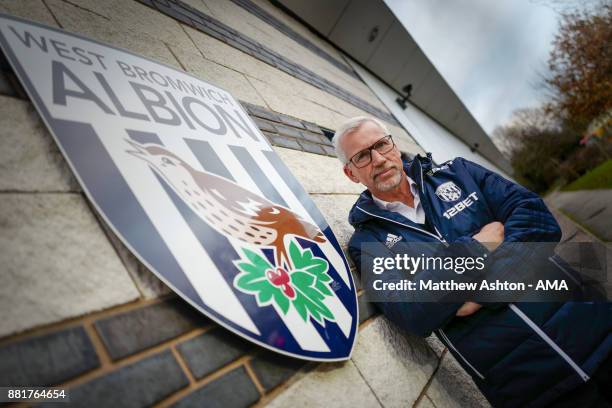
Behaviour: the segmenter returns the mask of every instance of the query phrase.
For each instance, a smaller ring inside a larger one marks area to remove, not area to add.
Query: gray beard
[[[375,182],[375,185],[376,189],[382,192],[387,192],[392,190],[396,188],[400,185],[401,181],[401,173],[400,171],[396,171],[395,175],[390,179],[386,181],[382,182]]]

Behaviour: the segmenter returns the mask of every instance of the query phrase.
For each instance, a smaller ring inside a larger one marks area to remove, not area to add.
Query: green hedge
[[[566,186],[561,190],[564,191],[588,190],[595,189],[612,189],[612,158],[603,163]]]

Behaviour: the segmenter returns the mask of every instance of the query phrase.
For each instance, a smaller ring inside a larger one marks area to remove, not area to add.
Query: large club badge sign
[[[165,65],[92,40],[10,16],[0,15],[0,45],[88,196],[108,224],[137,257],[177,293],[202,312],[225,327],[262,346],[295,357],[324,361],[344,360],[350,356],[356,334],[357,312],[355,287],[342,252],[327,222],[236,100],[224,90]]]

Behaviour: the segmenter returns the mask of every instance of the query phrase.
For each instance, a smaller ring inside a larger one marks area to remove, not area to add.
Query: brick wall
[[[218,326],[194,310],[178,297],[171,296],[151,301],[140,301],[41,329],[0,342],[0,377],[4,386],[60,386],[69,388],[72,402],[80,406],[147,406],[158,403],[164,406],[207,406],[222,402],[224,406],[247,406],[259,401],[265,401],[272,392],[302,369],[312,369],[312,363],[286,357],[261,349]],[[371,317],[373,312],[369,305],[360,300],[361,322]]]
[[[318,365],[274,354],[230,334],[179,299],[137,261],[97,216],[29,101],[5,62],[0,61],[0,131],[6,148],[0,149],[0,262],[3,266],[0,300],[4,318],[0,322],[0,375],[2,385],[52,385],[69,387],[74,406],[194,406],[303,405],[306,400],[313,406],[426,406],[487,405],[470,381],[436,339],[423,340],[401,334],[377,314],[359,290],[359,338],[349,362]],[[362,188],[346,181],[323,129],[334,129],[342,120],[355,115],[371,114],[386,120],[404,152],[423,152],[344,62],[341,54],[265,0],[130,1],[126,0],[0,0],[0,11],[39,21],[106,42],[166,63],[226,88],[239,100],[327,218],[344,249],[352,231],[345,216]]]

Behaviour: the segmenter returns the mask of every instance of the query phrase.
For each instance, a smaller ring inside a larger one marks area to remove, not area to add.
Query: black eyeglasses
[[[351,157],[349,160],[355,167],[360,168],[367,166],[372,160],[372,155],[371,151],[376,150],[379,154],[383,155],[391,151],[395,146],[391,135],[387,135],[377,141],[369,147],[360,151]]]

